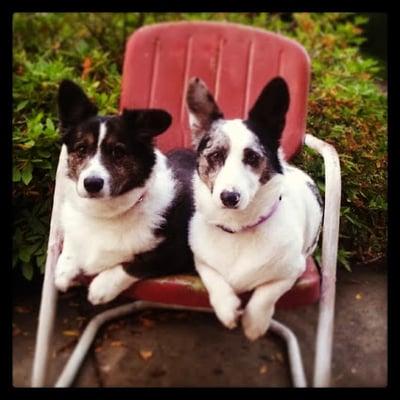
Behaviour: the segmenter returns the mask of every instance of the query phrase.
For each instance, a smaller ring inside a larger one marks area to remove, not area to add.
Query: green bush
[[[57,86],[62,78],[70,78],[80,84],[99,106],[101,113],[117,112],[125,38],[142,25],[158,22],[180,20],[210,20],[235,22],[259,27],[283,34],[300,42],[308,51],[312,60],[312,75],[307,128],[310,133],[333,144],[340,154],[343,181],[339,260],[347,268],[352,261],[367,261],[384,255],[386,246],[386,151],[387,147],[386,128],[386,95],[379,77],[380,66],[375,60],[362,54],[359,47],[364,42],[363,29],[366,19],[356,14],[332,13],[317,14],[301,13],[176,13],[84,14],[18,13],[14,15],[13,92],[14,107],[13,120],[13,195],[14,211],[13,266],[21,268],[24,277],[30,279],[38,268],[43,272],[54,184],[54,178],[60,145],[57,132],[56,99]],[[305,168],[315,179],[323,192],[324,177],[322,159],[306,149],[293,161]]]
[[[123,51],[124,44],[122,36],[117,50],[115,33],[101,36],[104,32],[100,30],[99,26],[109,29],[117,15],[106,15],[102,25],[96,26],[97,17],[93,15],[86,19],[84,15],[70,14],[14,14],[13,97],[14,106],[13,121],[13,196],[14,210],[13,267],[21,266],[24,277],[31,279],[37,266],[43,271],[46,251],[56,167],[60,148],[59,137],[57,132],[56,95],[60,81],[65,78],[72,79],[80,84],[94,100],[102,113],[113,113],[117,111],[120,85],[120,65],[117,61]],[[94,34],[94,28],[109,51],[101,48]],[[114,44],[109,43],[114,37]]]

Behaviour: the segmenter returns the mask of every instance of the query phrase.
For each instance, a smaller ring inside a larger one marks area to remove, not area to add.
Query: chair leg
[[[71,386],[97,334],[100,328],[108,321],[128,315],[142,310],[151,308],[209,312],[214,312],[208,308],[189,307],[144,301],[135,301],[135,302],[116,307],[101,313],[94,317],[89,323],[85,329],[67,363],[57,381],[54,387],[67,387]],[[286,342],[289,356],[290,366],[293,383],[295,387],[306,387],[306,380],[300,351],[297,339],[291,330],[284,325],[272,319],[271,329],[274,333],[282,337]]]
[[[303,365],[302,358],[298,341],[296,335],[286,326],[276,320],[272,320],[270,328],[272,332],[281,337],[285,340],[289,357],[289,361],[293,385],[295,387],[307,387],[306,378]]]
[[[59,256],[55,254],[55,250],[51,250],[51,252],[46,263],[46,267],[41,299],[35,349],[31,382],[31,387],[44,387],[46,380],[46,374],[49,357],[49,352],[52,342],[52,335],[56,309],[57,301],[57,291],[54,282],[54,260]]]
[[[118,317],[122,317],[136,311],[142,309],[140,302],[134,302],[111,309],[101,313],[91,319],[91,320],[85,329],[67,363],[57,381],[54,387],[68,387],[72,384],[89,349],[95,338],[98,331],[104,323]]]
[[[318,139],[308,133],[305,138],[306,144],[318,152],[323,156],[325,167],[325,203],[322,242],[322,270],[321,297],[319,309],[319,316],[317,332],[313,384],[314,387],[326,387],[330,385],[331,375],[331,365],[334,322],[336,270],[339,231],[341,188],[340,164],[338,155],[334,147],[323,141]]]
[[[44,279],[40,306],[38,326],[31,382],[32,387],[41,387],[45,385],[49,351],[52,341],[52,336],[57,300],[57,290],[54,283],[54,274],[57,261],[62,248],[63,234],[59,222],[59,216],[63,194],[67,156],[66,147],[63,145],[60,155],[57,169],[50,228]]]
[[[144,301],[135,301],[135,302],[116,307],[99,314],[92,319],[87,326],[74,350],[55,385],[55,387],[69,387],[73,382],[89,349],[95,338],[97,333],[104,323],[105,323],[116,318],[122,317],[142,310],[151,308],[164,309],[187,310],[207,312],[212,312],[212,310],[205,308],[188,307]]]

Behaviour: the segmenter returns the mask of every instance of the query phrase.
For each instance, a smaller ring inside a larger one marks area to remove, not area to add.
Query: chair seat
[[[151,279],[140,281],[133,285],[122,294],[123,297],[134,299],[193,307],[202,307],[211,308],[207,291],[199,277],[192,275],[176,275],[163,278]],[[277,307],[283,309],[298,307],[314,303],[318,301],[320,293],[320,275],[314,260],[310,256],[307,260],[306,270],[296,282],[292,289],[283,295],[277,303]],[[251,293],[245,293],[241,296],[244,302],[248,299]]]

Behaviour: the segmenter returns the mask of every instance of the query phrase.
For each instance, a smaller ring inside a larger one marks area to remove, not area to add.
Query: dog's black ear
[[[167,111],[160,109],[124,109],[122,113],[122,119],[127,130],[134,132],[137,138],[147,140],[145,139],[150,139],[166,131],[171,124],[172,120],[171,115]]]
[[[285,125],[285,119],[289,106],[290,99],[288,86],[285,80],[279,76],[273,79],[265,86],[248,115],[248,123],[254,127],[258,133],[266,137],[270,146],[277,148],[279,147],[279,141]]]
[[[73,82],[69,80],[63,80],[59,86],[58,95],[58,109],[61,132],[63,134],[70,128],[78,124],[88,118],[97,114],[98,110],[96,106],[89,99],[81,88]]]
[[[220,110],[212,95],[209,91],[205,83],[199,78],[196,77],[189,80],[186,99],[189,115],[189,122],[192,133],[193,144],[196,147],[201,138],[209,129],[212,123],[217,120],[223,118],[223,114]]]

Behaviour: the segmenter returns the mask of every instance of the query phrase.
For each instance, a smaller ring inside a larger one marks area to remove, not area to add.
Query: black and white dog
[[[58,100],[61,135],[68,154],[65,198],[61,210],[61,223],[64,233],[63,249],[57,264],[55,274],[55,284],[59,290],[64,291],[74,284],[75,278],[80,274],[97,275],[90,284],[88,298],[91,303],[98,304],[112,300],[138,279],[162,276],[183,272],[194,271],[193,258],[187,240],[189,219],[192,212],[190,181],[195,164],[185,151],[178,151],[166,157],[153,146],[153,138],[166,130],[171,122],[171,117],[166,111],[154,109],[144,110],[123,110],[122,115],[108,116],[98,116],[96,107],[88,98],[79,86],[65,79],[59,87]]]
[[[322,201],[316,186],[310,177],[300,170],[285,163],[279,144],[289,106],[289,89],[284,79],[278,77],[268,82],[245,120],[238,119],[226,120],[204,83],[198,77],[190,80],[187,93],[189,120],[197,153],[197,169],[193,181],[195,211],[189,225],[189,243],[194,254],[195,266],[210,295],[210,301],[220,321],[228,328],[234,328],[240,316],[245,334],[250,340],[255,340],[266,332],[270,324],[276,302],[282,294],[289,290],[305,269],[306,257],[312,253],[317,245],[322,217]],[[243,311],[238,294],[254,290]]]

